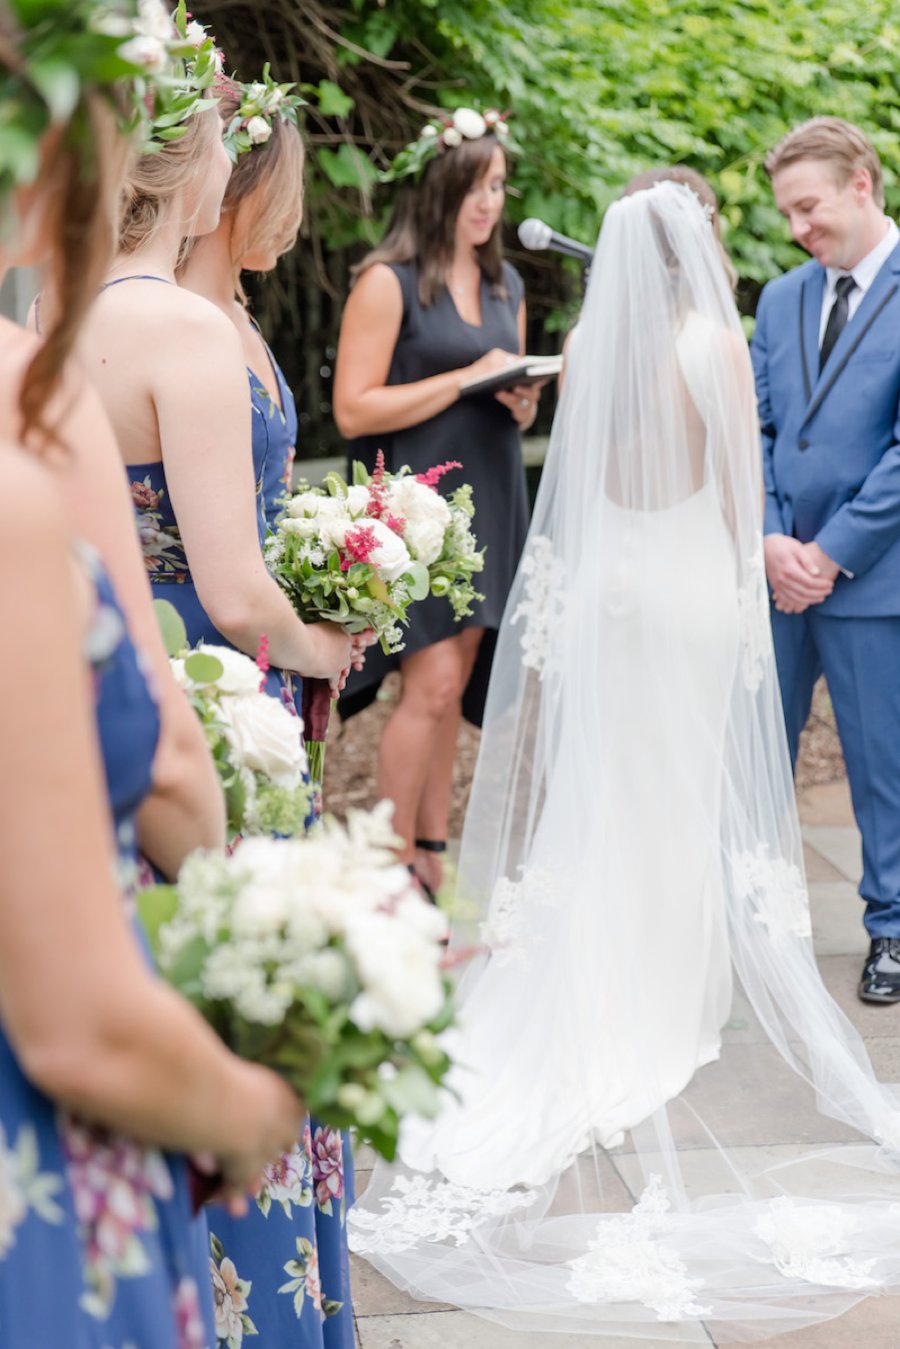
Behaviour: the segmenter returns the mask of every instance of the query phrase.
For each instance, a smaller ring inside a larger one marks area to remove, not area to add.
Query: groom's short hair
[[[768,152],[764,160],[764,169],[770,178],[789,165],[802,159],[815,159],[832,165],[841,183],[846,183],[857,169],[864,168],[870,173],[875,204],[883,209],[884,199],[882,166],[875,148],[861,130],[851,123],[832,116],[817,116],[794,128]]]

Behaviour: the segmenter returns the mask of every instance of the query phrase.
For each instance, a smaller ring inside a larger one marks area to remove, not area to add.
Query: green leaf
[[[218,658],[202,652],[194,652],[185,658],[185,670],[189,677],[198,685],[215,684],[224,675],[224,667]]]
[[[186,627],[179,613],[168,600],[153,600],[153,606],[166,649],[169,656],[177,656],[183,652],[188,645]]]
[[[338,85],[327,79],[322,79],[318,85],[318,102],[319,110],[325,117],[346,117],[354,105],[355,100],[344,93]]]
[[[154,953],[159,951],[159,929],[174,917],[178,907],[178,893],[176,887],[167,885],[159,885],[139,891],[136,896],[136,904],[139,917]]]
[[[431,587],[430,575],[426,565],[414,560],[403,575],[408,579],[411,599],[415,601],[423,600],[429,595]]]

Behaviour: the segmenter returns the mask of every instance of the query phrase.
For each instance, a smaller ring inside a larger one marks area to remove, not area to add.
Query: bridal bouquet
[[[430,594],[447,597],[458,619],[471,612],[472,603],[479,598],[471,579],[483,566],[483,552],[479,552],[470,526],[474,512],[469,485],[460,487],[447,499],[436,490],[442,474],[461,465],[451,462],[415,476],[405,467],[396,474],[386,472],[381,451],[371,476],[360,463],[354,463],[352,485],[335,472],[327,475],[325,488],[310,488],[305,482],[288,503],[285,512],[266,544],[266,561],[304,621],[326,619],[340,623],[352,632],[374,629],[386,654],[403,649],[402,630],[410,604]]]
[[[351,812],[346,828],[328,818],[315,833],[299,840],[248,838],[231,857],[211,852],[196,852],[184,864],[176,886],[160,886],[142,892],[137,902],[162,975],[193,1003],[235,1052],[280,1072],[304,1098],[311,1113],[335,1127],[357,1127],[384,1157],[393,1158],[401,1118],[408,1113],[431,1115],[438,1109],[438,1088],[450,1065],[434,1037],[451,1022],[449,983],[442,971],[444,916],[419,895],[405,866],[396,862],[390,803],[384,802],[372,812]]]
[[[291,835],[301,832],[312,811],[312,794],[303,739],[303,724],[293,709],[263,691],[264,669],[244,654],[224,646],[204,644],[190,651],[179,615],[174,611],[166,616],[166,635],[170,645],[170,663],[176,680],[185,691],[200,720],[224,790],[230,836]]]

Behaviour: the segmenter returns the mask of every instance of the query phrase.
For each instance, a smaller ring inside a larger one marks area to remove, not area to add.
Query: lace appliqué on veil
[[[759,688],[773,653],[768,593],[763,554],[761,545],[747,562],[746,582],[738,590],[738,618],[741,649],[741,670],[744,686],[753,693]]]
[[[521,561],[521,572],[525,578],[523,595],[510,621],[513,626],[522,618],[526,621],[521,635],[522,663],[525,667],[537,671],[542,680],[551,654],[551,638],[557,630],[565,612],[565,567],[561,560],[555,557],[551,540],[545,535],[535,535]]]
[[[452,1241],[457,1247],[466,1244],[471,1231],[486,1219],[500,1217],[531,1204],[536,1197],[535,1191],[525,1188],[509,1190],[479,1191],[448,1181],[434,1181],[423,1175],[410,1178],[398,1176],[392,1185],[391,1194],[383,1200],[379,1214],[353,1209],[348,1216],[349,1244],[351,1250],[359,1254],[390,1254],[404,1251],[423,1241],[438,1243]]]
[[[491,950],[492,957],[500,963],[516,962],[524,966],[527,962],[524,937],[534,929],[531,919],[535,908],[549,904],[552,898],[552,873],[546,869],[519,867],[521,879],[515,881],[505,877],[498,879],[493,892],[487,917],[480,930],[481,939]]]
[[[602,1220],[587,1253],[572,1262],[573,1273],[567,1284],[568,1289],[580,1302],[637,1302],[655,1312],[662,1323],[707,1316],[711,1309],[697,1303],[695,1294],[703,1285],[703,1280],[689,1277],[686,1266],[677,1253],[658,1239],[672,1228],[672,1220],[668,1215],[670,1201],[658,1175],[651,1175],[649,1184],[630,1214]]]
[[[733,882],[738,898],[754,906],[753,920],[765,926],[771,939],[777,941],[786,937],[810,937],[812,932],[807,890],[798,867],[783,857],[770,858],[768,845],[760,843],[754,852],[746,851],[731,856],[730,863]]]
[[[789,1196],[781,1196],[771,1201],[768,1214],[755,1223],[754,1232],[770,1250],[772,1262],[784,1278],[799,1279],[811,1284],[847,1288],[877,1287],[879,1282],[868,1274],[877,1261],[856,1259],[846,1254],[857,1221],[835,1205],[799,1205]]]

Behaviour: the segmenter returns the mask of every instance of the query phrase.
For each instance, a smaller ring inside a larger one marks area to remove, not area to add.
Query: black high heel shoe
[[[448,847],[446,840],[421,839],[414,839],[414,847],[418,850],[438,854],[446,853]],[[416,878],[426,897],[433,904],[437,904],[437,896],[434,890],[425,882],[416,869],[414,863],[409,863],[408,867],[412,875]]]

